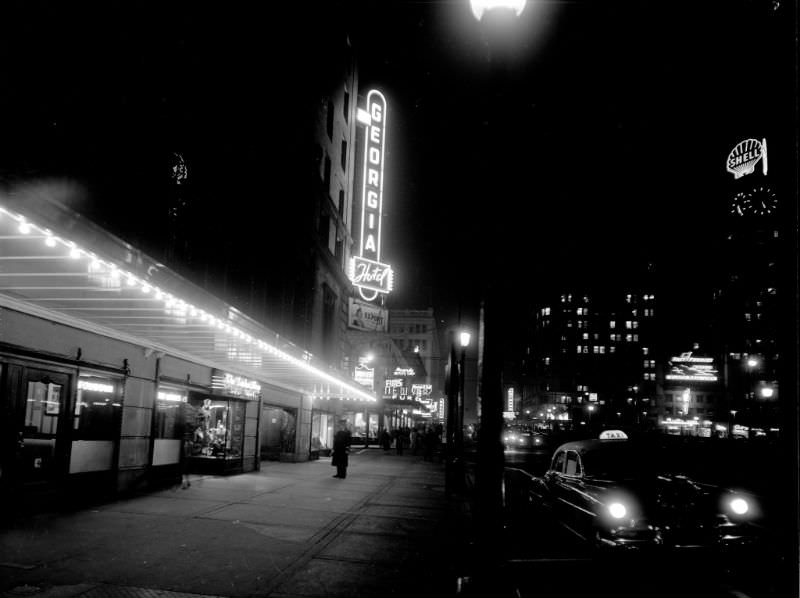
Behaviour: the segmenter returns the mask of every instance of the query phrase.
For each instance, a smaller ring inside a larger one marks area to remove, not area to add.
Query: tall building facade
[[[758,428],[757,433],[766,435],[778,424],[779,328],[782,244],[777,192],[764,180],[755,179],[747,184],[743,182],[728,204],[727,229],[721,252],[722,275],[714,291],[715,318],[713,328],[715,348],[721,362],[725,397],[738,433],[752,436],[750,428]]]
[[[512,368],[504,374],[505,396],[520,398],[507,406],[514,406],[514,418],[524,420],[571,422],[572,427],[603,422],[609,424],[643,424],[650,416],[654,406],[658,354],[655,322],[658,308],[655,293],[638,289],[618,292],[565,291],[551,296],[537,305],[533,314],[530,330],[516,352],[519,356]]]
[[[422,383],[431,385],[432,395],[439,396],[443,390],[440,366],[442,359],[439,341],[439,333],[433,308],[425,309],[393,309],[389,311],[389,334],[394,343],[405,353],[416,353],[424,368],[424,379]]]

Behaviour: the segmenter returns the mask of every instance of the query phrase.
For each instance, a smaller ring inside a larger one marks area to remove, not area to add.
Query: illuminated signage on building
[[[349,276],[354,285],[359,288],[360,293],[364,298],[364,291],[374,291],[374,293],[389,293],[393,288],[393,272],[390,266],[359,256],[355,256],[351,258],[349,265]]]
[[[393,376],[414,376],[416,371],[412,368],[401,368],[399,367],[394,370]]]
[[[515,412],[514,405],[514,388],[507,388],[507,412]]]
[[[666,380],[683,381],[692,381],[713,382],[718,380],[717,371],[714,367],[712,357],[693,357],[690,351],[670,359],[670,372],[665,376]]]
[[[219,391],[224,394],[249,398],[257,398],[261,391],[261,385],[255,381],[242,377],[227,373],[223,374],[217,374],[212,376],[212,389]]]
[[[369,368],[362,364],[356,367],[354,374],[354,380],[359,384],[369,388],[370,390],[374,390],[374,368]]]
[[[743,141],[735,146],[728,156],[726,167],[727,171],[733,174],[735,179],[739,179],[745,175],[752,174],[758,162],[762,161],[762,173],[767,176],[768,165],[767,164],[767,144],[765,138],[760,141],[751,138]]]
[[[378,90],[371,90],[367,96],[366,104],[369,117],[366,132],[363,173],[360,251],[359,255],[351,258],[349,268],[349,275],[362,298],[367,301],[372,301],[381,293],[391,292],[393,285],[393,274],[390,266],[380,262],[381,256],[381,229],[384,169],[385,140],[387,111],[386,100]]]
[[[173,392],[159,390],[156,397],[160,400],[174,402],[187,402],[187,396],[184,394]]]
[[[438,418],[443,420],[445,417],[445,401],[444,397],[439,399],[438,408]]]
[[[104,384],[96,382],[92,382],[81,378],[78,382],[78,389],[83,391],[87,391],[99,393],[109,394],[114,392],[114,386],[109,384]]]
[[[412,384],[412,394],[417,397],[428,396],[432,394],[432,384]]]

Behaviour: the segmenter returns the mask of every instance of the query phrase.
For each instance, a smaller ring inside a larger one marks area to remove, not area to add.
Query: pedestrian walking
[[[337,472],[333,477],[342,479],[346,478],[347,469],[349,462],[348,458],[349,448],[351,444],[351,433],[347,428],[346,419],[340,420],[338,429],[334,436],[333,443],[332,456],[331,465],[337,467]]]
[[[416,428],[412,428],[410,432],[410,444],[412,451],[412,455],[417,455],[419,440],[419,436],[418,432]]]

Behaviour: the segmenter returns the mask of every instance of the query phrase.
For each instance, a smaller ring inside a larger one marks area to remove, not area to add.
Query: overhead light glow
[[[45,240],[45,245],[49,247],[55,247],[56,243],[56,242],[52,235],[47,235],[46,239]]]
[[[492,10],[499,9],[513,10],[517,17],[523,12],[526,4],[526,0],[470,0],[471,9],[473,14],[478,21],[481,21],[485,13]]]

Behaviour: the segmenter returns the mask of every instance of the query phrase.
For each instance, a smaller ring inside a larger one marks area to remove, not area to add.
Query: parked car
[[[554,521],[596,548],[603,549],[711,547],[726,548],[751,546],[760,540],[762,528],[758,524],[763,514],[753,494],[698,482],[674,470],[669,461],[669,453],[656,443],[630,440],[622,432],[592,439],[569,442],[556,448],[547,471],[541,476],[529,475],[519,470],[507,469],[504,481],[504,501],[509,512],[543,521]]]

